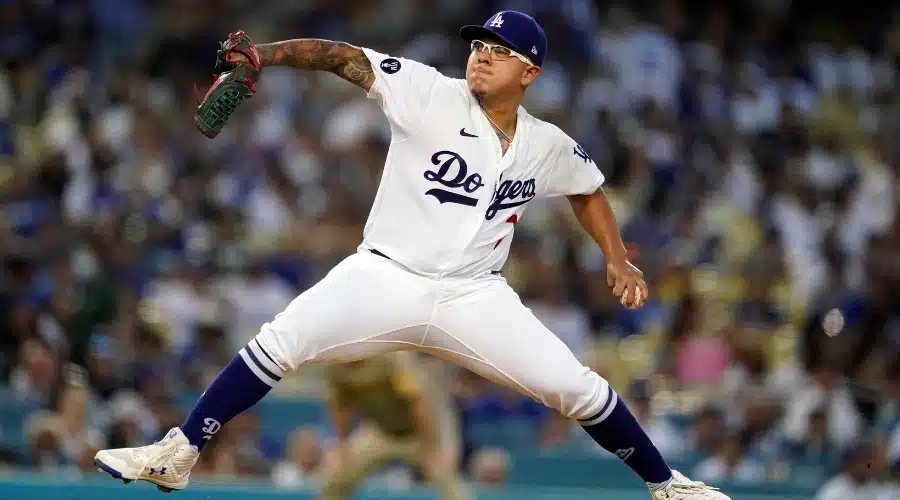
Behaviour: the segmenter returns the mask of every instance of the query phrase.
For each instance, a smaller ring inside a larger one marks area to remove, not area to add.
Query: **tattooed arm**
[[[305,70],[315,70],[331,72],[352,83],[368,91],[371,87],[375,80],[375,75],[368,59],[360,48],[343,42],[338,42],[320,39],[295,39],[273,43],[256,45],[262,66],[285,66]]]
[[[404,140],[420,130],[438,90],[442,75],[433,67],[403,57],[392,57],[367,48],[362,48],[345,43],[319,39],[295,39],[255,46],[259,56],[260,66],[278,66],[331,72],[367,91],[367,97],[375,101],[384,113],[391,125],[393,140]]]

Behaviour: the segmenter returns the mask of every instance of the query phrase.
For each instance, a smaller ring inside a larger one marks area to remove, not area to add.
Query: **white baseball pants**
[[[397,350],[424,351],[460,365],[497,383],[507,386],[539,401],[584,425],[592,425],[605,419],[615,406],[617,395],[602,377],[580,363],[566,345],[542,324],[521,302],[518,296],[500,275],[491,275],[477,279],[447,278],[436,280],[414,274],[393,261],[366,251],[361,251],[341,261],[325,278],[291,302],[285,310],[263,326],[256,339],[277,365],[271,372],[278,373],[295,370],[304,363],[340,363]]]

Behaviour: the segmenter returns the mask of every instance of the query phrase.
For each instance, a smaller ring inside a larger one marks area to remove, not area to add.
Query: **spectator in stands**
[[[736,318],[739,325],[753,327],[764,332],[774,330],[783,324],[787,319],[784,310],[776,305],[774,294],[774,290],[776,283],[771,271],[772,262],[767,262],[764,269],[747,266],[744,298],[737,304],[735,312]]]
[[[801,442],[788,442],[789,455],[795,458],[820,461],[823,464],[827,462],[837,448],[831,441],[829,435],[828,414],[823,407],[819,407],[809,414],[808,431]]]
[[[553,418],[553,414],[545,411],[543,405],[508,388],[495,385],[478,375],[466,370],[459,370],[455,381],[454,394],[468,432],[483,425],[504,427],[507,436],[512,434],[511,430],[515,429],[518,441],[540,443],[548,447],[559,445],[571,428],[571,421],[566,419]],[[476,446],[480,443],[469,442],[466,446]],[[473,436],[466,436],[470,441]]]
[[[891,464],[900,465],[900,422],[895,427],[892,433],[888,438],[887,460]]]
[[[471,461],[470,468],[470,474],[475,485],[479,487],[491,489],[498,489],[507,485],[509,472],[511,465],[511,459],[508,452],[500,448],[483,448],[476,451]]]
[[[721,411],[713,407],[705,407],[698,412],[694,417],[690,429],[690,439],[689,448],[692,452],[701,456],[707,456],[711,455],[719,450],[721,446],[721,439],[725,432],[725,428]]]
[[[97,329],[91,334],[87,348],[85,367],[87,369],[91,387],[102,400],[108,400],[119,389],[129,384],[127,365],[129,356],[116,357],[122,353],[121,344],[108,333],[116,327],[105,327]]]
[[[109,446],[127,447],[131,447],[134,443],[138,443],[144,440],[134,420],[124,419],[117,419],[112,421],[107,432]]]
[[[300,427],[291,434],[289,439],[286,457],[273,468],[272,479],[276,486],[283,488],[308,488],[320,484],[323,461],[323,451],[321,442],[317,431],[310,427]]]
[[[663,373],[671,374],[677,381],[680,387],[702,387],[717,384],[723,376],[727,366],[729,355],[727,347],[713,322],[716,309],[706,300],[689,287],[675,308],[671,325],[661,355]]]
[[[741,413],[739,420],[731,425],[741,428],[748,452],[753,456],[766,461],[775,459],[781,451],[782,437],[777,425],[781,415],[781,408],[768,392],[760,390],[747,391],[740,402]]]
[[[52,401],[60,374],[60,368],[57,355],[48,344],[38,337],[23,339],[20,348],[19,361],[12,373],[10,379],[10,385],[16,398],[22,403],[37,408],[48,404]]]
[[[197,465],[192,471],[192,475],[207,478],[214,480],[227,480],[231,478],[236,478],[240,476],[236,456],[236,452],[234,443],[221,437],[214,443],[210,443],[211,451],[207,453],[198,461]]]
[[[36,459],[46,464],[55,462],[82,469],[93,469],[93,455],[106,444],[105,437],[90,418],[89,395],[81,375],[70,375],[64,383],[58,395],[54,411],[40,411],[31,415],[26,425],[36,454]]]
[[[684,444],[684,437],[676,426],[663,416],[652,412],[652,390],[648,381],[644,380],[638,380],[631,385],[627,394],[628,403],[633,413],[661,453],[667,459],[673,459],[678,458],[688,452]]]
[[[868,500],[876,498],[878,486],[875,480],[876,472],[873,468],[873,461],[877,459],[875,447],[870,443],[859,443],[847,451],[843,457],[842,472],[823,485],[816,495],[816,500]]]
[[[728,332],[728,341],[730,348],[730,360],[722,381],[722,389],[725,400],[723,405],[726,409],[726,419],[729,425],[739,424],[743,421],[744,403],[747,397],[768,392],[766,377],[769,373],[768,362],[764,349],[764,345],[768,337],[767,332],[748,328],[735,326]]]
[[[562,340],[578,358],[583,360],[591,335],[589,318],[585,311],[576,303],[568,300],[565,277],[560,274],[554,265],[542,265],[532,270],[533,288],[534,298],[526,301],[525,305],[530,308],[536,317]]]
[[[794,397],[788,401],[782,429],[786,439],[790,442],[803,443],[809,434],[810,415],[822,407],[827,414],[828,434],[829,441],[841,449],[850,446],[860,434],[863,422],[847,382],[841,375],[839,369],[831,359],[825,358],[815,368],[813,377],[806,386],[799,389]]]
[[[229,353],[225,335],[226,327],[221,318],[210,317],[201,319],[195,326],[195,330],[192,336],[193,340],[182,355],[182,368],[183,382],[186,388],[190,390],[199,391],[206,387],[209,383],[218,373],[223,363],[227,363]]]
[[[73,470],[73,465],[69,462],[62,449],[59,427],[52,415],[44,413],[36,413],[31,416],[25,426],[25,430],[30,447],[29,452],[29,465],[35,470],[50,473],[57,473],[62,470]]]
[[[900,427],[900,356],[883,357],[882,370],[878,375],[881,382],[880,393],[881,400],[876,410],[874,422],[876,432],[882,435],[889,435],[895,427]],[[900,442],[898,442],[898,454],[897,458],[900,459]]]
[[[888,462],[886,468],[886,474],[884,479],[876,489],[876,500],[891,500],[896,498],[900,498],[900,461],[896,461],[894,462]]]
[[[230,276],[219,282],[219,288],[231,308],[233,321],[224,332],[227,336],[220,344],[225,351],[230,353],[241,348],[257,333],[260,325],[268,321],[283,310],[292,301],[296,294],[284,281],[266,271],[264,258],[259,255],[251,255],[242,273],[236,276]],[[224,366],[221,362],[216,361],[215,366]]]
[[[185,263],[173,279],[161,280],[155,284],[147,300],[166,320],[168,328],[166,349],[176,353],[184,353],[195,340],[193,336],[198,325],[213,319],[220,321],[230,319],[230,311],[225,301],[213,284],[213,269],[209,266],[197,266]]]
[[[233,429],[229,433],[234,436],[233,440],[235,447],[235,458],[240,471],[244,474],[254,476],[267,476],[271,474],[270,465],[278,460],[284,452],[282,443],[274,441],[263,435],[263,430],[260,422],[261,418],[258,411],[252,410],[241,415]]]
[[[710,484],[730,483],[734,482],[759,483],[765,479],[765,465],[747,454],[743,433],[733,432],[725,437],[718,452],[713,456],[702,461],[695,467],[694,474],[698,479]]]
[[[84,383],[83,379],[68,381],[60,392],[57,401],[56,416],[61,427],[60,438],[63,452],[72,463],[83,469],[93,469],[93,455],[106,444],[106,439],[92,418],[92,402],[91,395]]]

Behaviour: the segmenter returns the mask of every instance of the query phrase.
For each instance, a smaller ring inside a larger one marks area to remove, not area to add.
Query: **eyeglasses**
[[[506,61],[513,57],[518,59],[529,66],[537,66],[528,57],[509,48],[503,45],[489,43],[479,40],[472,40],[471,45],[471,51],[476,52],[483,52],[486,50],[490,53],[492,58],[497,61]]]

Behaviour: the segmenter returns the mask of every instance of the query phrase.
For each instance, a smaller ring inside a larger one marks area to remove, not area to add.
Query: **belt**
[[[389,257],[383,253],[375,249],[369,249],[368,251],[373,254],[386,259],[389,260],[394,260]],[[501,275],[501,271],[497,270],[499,271],[491,271],[491,274],[497,275]]]

